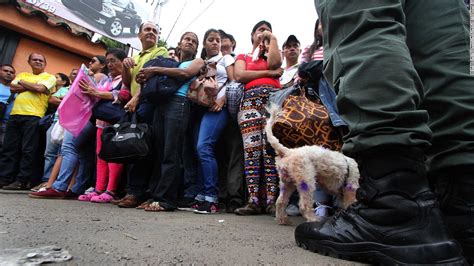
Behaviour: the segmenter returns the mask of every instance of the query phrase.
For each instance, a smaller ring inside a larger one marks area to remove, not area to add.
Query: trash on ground
[[[0,265],[39,265],[44,263],[48,263],[63,262],[68,261],[72,259],[72,255],[70,255],[69,251],[65,250],[60,247],[56,246],[42,246],[44,247],[30,248],[22,248],[6,249],[0,250]]]

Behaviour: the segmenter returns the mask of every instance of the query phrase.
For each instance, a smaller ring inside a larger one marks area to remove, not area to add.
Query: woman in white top
[[[198,213],[208,214],[217,212],[218,196],[218,168],[215,156],[215,145],[227,123],[229,116],[227,110],[223,107],[225,103],[225,89],[221,89],[227,80],[234,80],[233,67],[235,60],[231,55],[227,55],[223,56],[220,51],[221,49],[221,38],[218,30],[214,29],[210,29],[204,34],[203,52],[200,56],[208,62],[217,62],[216,69],[217,70],[216,79],[220,90],[217,96],[216,103],[205,112],[203,116],[199,127],[197,141],[197,152],[200,164],[199,170],[203,170],[198,176],[197,184],[200,189],[198,194],[195,198],[199,203],[195,212]]]

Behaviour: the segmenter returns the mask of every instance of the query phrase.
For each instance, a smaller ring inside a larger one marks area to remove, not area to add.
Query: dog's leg
[[[342,201],[341,206],[345,209],[354,202],[356,201],[356,191],[359,187],[359,181],[360,175],[357,164],[354,160],[350,158],[346,158],[346,160],[348,164],[348,170],[349,168],[348,176],[346,181],[346,185],[341,189],[342,193]]]
[[[296,189],[295,185],[291,183],[286,183],[286,184],[280,181],[280,193],[278,198],[276,202],[276,217],[278,224],[283,225],[288,225],[292,224],[289,221],[288,216],[285,210],[288,204],[290,196]]]
[[[307,178],[300,179],[303,180],[299,183],[297,188],[299,193],[300,198],[299,201],[299,205],[300,211],[303,217],[308,221],[319,221],[319,219],[314,213],[313,209],[314,201],[313,196],[315,189],[314,179],[311,177],[309,181]]]

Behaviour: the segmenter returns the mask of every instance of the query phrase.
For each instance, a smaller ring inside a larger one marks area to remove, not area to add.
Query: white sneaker
[[[285,212],[286,210],[287,215],[292,216],[301,216],[301,214],[299,210],[299,207],[297,205],[293,204],[289,204],[286,209]]]
[[[319,217],[328,217],[328,211],[331,207],[317,203],[317,206],[314,211],[316,216]]]

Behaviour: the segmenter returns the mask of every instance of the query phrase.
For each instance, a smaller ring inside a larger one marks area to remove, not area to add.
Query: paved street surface
[[[165,213],[153,213],[132,209],[121,209],[110,204],[98,204],[67,200],[46,200],[30,199],[24,194],[6,194],[0,191],[0,250],[14,248],[32,248],[55,245],[67,250],[74,258],[67,264],[74,265],[146,264],[251,264],[306,265],[356,265],[353,263],[322,256],[304,250],[296,246],[293,234],[295,226],[278,226],[273,217],[265,216],[242,217],[231,214],[201,215],[180,211]],[[292,219],[294,225],[303,222],[302,217]]]

